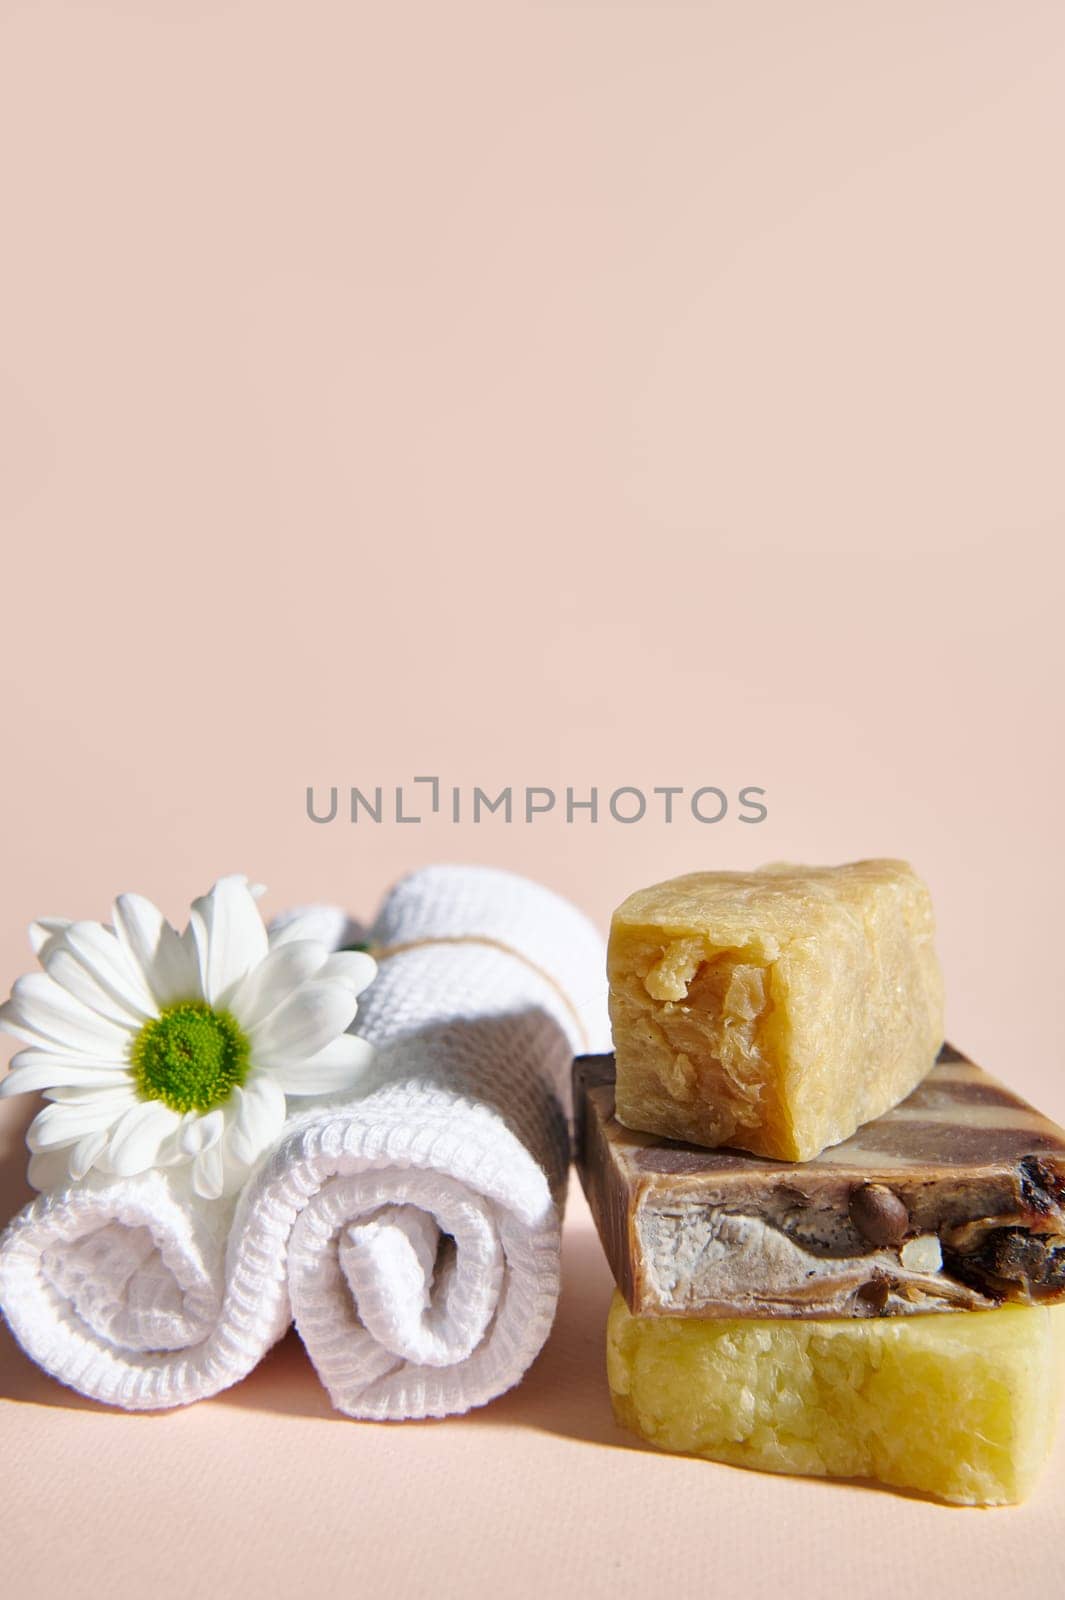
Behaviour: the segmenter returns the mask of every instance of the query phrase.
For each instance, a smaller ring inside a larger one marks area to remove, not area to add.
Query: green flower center
[[[142,1027],[132,1046],[131,1066],[138,1093],[143,1100],[160,1100],[176,1112],[206,1112],[226,1100],[234,1087],[243,1083],[249,1068],[250,1043],[230,1013],[210,1007],[205,1001],[195,1000],[172,1003]]]

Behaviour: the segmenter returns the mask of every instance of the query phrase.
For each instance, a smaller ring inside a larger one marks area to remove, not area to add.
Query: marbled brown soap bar
[[[698,1317],[860,1317],[988,1308],[1008,1301],[1026,1303],[1065,1300],[1065,1132],[947,1044],[930,1074],[904,1102],[811,1162],[782,1163],[727,1149],[710,1150],[629,1130],[615,1116],[613,1056],[580,1057],[574,1067],[578,1170],[616,1280],[633,1313]]]

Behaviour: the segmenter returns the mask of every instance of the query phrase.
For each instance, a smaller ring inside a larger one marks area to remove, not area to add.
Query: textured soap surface
[[[780,1160],[807,1161],[903,1099],[929,1071],[943,1037],[943,984],[933,942],[933,914],[928,890],[905,861],[873,860],[836,867],[769,866],[752,872],[708,872],[687,875],[632,894],[613,916],[609,946],[610,1007],[617,1066],[617,1115],[627,1126],[711,1147],[730,1145]]]
[[[782,1163],[727,1149],[709,1150],[629,1130],[614,1115],[614,1063],[609,1055],[578,1058],[573,1069],[577,1168],[616,1281],[635,1313],[724,1317],[868,1317],[985,1309],[1007,1301],[1031,1303],[1065,1299],[1065,1131],[947,1044],[934,1068],[907,1100],[807,1164]]]
[[[655,1446],[736,1465],[794,1474],[871,1479],[965,1505],[1009,1505],[1028,1496],[1053,1441],[1065,1352],[1065,1307],[1006,1307],[965,1317],[942,1316],[872,1321],[781,1322],[634,1317],[616,1293],[607,1327],[607,1372],[617,1420]]]

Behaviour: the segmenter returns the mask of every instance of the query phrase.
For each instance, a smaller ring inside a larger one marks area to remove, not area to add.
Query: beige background
[[[29,966],[22,927],[36,913],[103,916],[115,891],[137,887],[177,915],[220,871],[244,869],[270,884],[272,906],[326,896],[366,910],[398,870],[439,858],[499,861],[567,890],[600,921],[631,887],[694,866],[908,854],[934,886],[954,1039],[1063,1118],[1059,814],[1063,482],[1065,13],[1054,3],[466,4],[8,0],[0,5],[0,498],[5,586],[0,658],[7,772],[0,803],[0,989]],[[612,1428],[600,1367],[608,1276],[578,1200],[569,1221],[566,1289],[553,1341],[521,1390],[475,1417],[442,1425],[378,1428],[337,1420],[293,1342],[236,1391],[177,1416],[123,1418],[65,1395],[5,1345],[0,1413],[6,1474],[4,1561],[19,1593],[142,1595],[717,1593],[889,1596],[918,1581],[941,1594],[1034,1594],[1056,1577],[1065,1521],[1060,1457],[1028,1509],[969,1515],[861,1488],[777,1480],[645,1453]],[[423,825],[310,824],[305,787],[395,785],[424,772],[460,785],[766,787],[767,822]],[[17,1205],[22,1152],[10,1112],[6,1209]]]

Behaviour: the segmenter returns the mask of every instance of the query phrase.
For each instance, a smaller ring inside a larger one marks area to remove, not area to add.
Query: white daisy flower
[[[357,997],[376,974],[376,963],[365,951],[330,951],[298,917],[270,935],[255,902],[258,891],[242,876],[228,876],[192,905],[187,929],[180,935],[147,899],[125,894],[114,903],[114,927],[91,921],[45,920],[32,925],[30,938],[44,971],[20,978],[0,1010],[0,1026],[28,1045],[14,1057],[0,1096],[41,1090],[50,1102],[29,1127],[30,1182],[41,1189],[95,1170],[126,1177],[154,1167],[190,1164],[195,1192],[210,1199],[239,1189],[251,1166],[279,1133],[286,1118],[286,1097],[328,1094],[355,1086],[373,1052],[369,1043],[347,1032],[357,1013]]]

